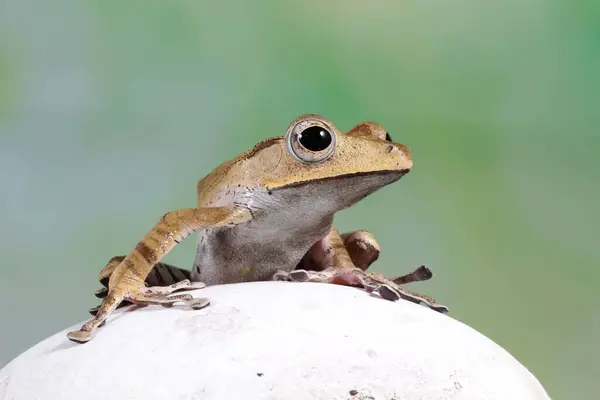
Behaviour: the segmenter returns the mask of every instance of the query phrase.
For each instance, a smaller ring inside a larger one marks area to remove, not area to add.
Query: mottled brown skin
[[[193,289],[209,285],[274,279],[323,281],[362,287],[390,299],[401,290],[395,281],[384,281],[364,271],[378,257],[380,249],[374,237],[366,231],[350,232],[342,235],[332,226],[334,213],[349,207],[375,191],[398,180],[412,169],[413,161],[408,147],[392,142],[390,135],[378,124],[371,122],[361,123],[344,135],[328,120],[317,115],[303,115],[292,122],[284,136],[263,140],[252,149],[219,166],[197,184],[198,207],[166,213],[127,256],[113,257],[100,273],[100,280],[105,287],[95,293],[104,300],[100,306],[90,311],[95,317],[83,325],[81,329],[68,334],[69,339],[81,343],[89,341],[93,333],[117,307],[133,303],[140,305],[157,304],[169,306],[178,301],[197,309],[209,304],[208,298],[194,298],[188,294],[171,295],[176,291]],[[188,271],[160,262],[167,253],[193,232],[198,232],[198,247],[193,269]],[[400,284],[431,277],[415,272],[398,279]],[[428,298],[411,294],[411,301],[432,305]]]

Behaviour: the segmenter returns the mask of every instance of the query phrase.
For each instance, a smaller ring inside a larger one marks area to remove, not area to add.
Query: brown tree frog
[[[284,136],[270,138],[260,142],[252,149],[220,165],[197,184],[198,207],[182,209],[165,214],[127,255],[112,258],[100,273],[100,281],[105,287],[95,293],[103,299],[100,306],[89,311],[95,316],[78,330],[68,334],[69,339],[81,343],[89,341],[93,333],[117,307],[133,303],[142,305],[157,304],[168,306],[179,301],[197,310],[209,304],[209,299],[172,293],[212,285],[254,281],[275,280],[325,282],[360,287],[390,300],[403,298],[443,312],[448,310],[426,296],[418,295],[400,288],[401,284],[431,278],[431,272],[424,266],[407,275],[391,280],[365,270],[379,257],[379,244],[369,232],[359,231],[341,234],[332,226],[335,213],[349,207],[383,187],[397,181],[414,168],[411,153],[406,146],[394,142],[382,126],[373,122],[362,122],[344,135],[327,119],[317,115],[301,115],[290,124]],[[160,262],[167,253],[194,231],[198,234],[197,253],[192,270],[188,271]]]

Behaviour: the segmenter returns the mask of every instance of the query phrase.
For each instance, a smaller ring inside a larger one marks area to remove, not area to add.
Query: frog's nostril
[[[412,157],[410,149],[404,145],[395,143],[395,145],[398,149],[404,156],[405,158],[413,160],[412,159]]]

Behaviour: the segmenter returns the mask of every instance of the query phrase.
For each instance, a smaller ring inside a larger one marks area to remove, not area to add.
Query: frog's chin
[[[345,208],[351,207],[365,198],[382,188],[399,180],[411,170],[400,170],[398,171],[384,171],[373,175],[373,177],[365,180],[362,185],[359,181],[354,185],[348,181],[349,187],[356,186],[356,191],[348,196],[349,201]]]
[[[357,173],[316,181],[297,182],[266,191],[260,196],[253,199],[258,203],[265,203],[256,208],[268,208],[272,211],[277,208],[290,212],[297,213],[299,218],[315,217],[318,221],[320,217],[331,215],[337,211],[348,208],[383,187],[397,181],[410,170],[390,170],[367,173]]]

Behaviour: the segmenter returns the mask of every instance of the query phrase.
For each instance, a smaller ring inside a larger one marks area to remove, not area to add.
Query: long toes
[[[434,311],[435,311],[439,312],[443,314],[447,314],[449,311],[448,307],[447,307],[443,305],[428,301],[423,299],[423,300],[419,302],[419,304],[428,308]]]
[[[174,288],[172,284],[171,289],[165,294],[175,293],[181,291],[187,291],[201,289],[205,288],[207,286],[205,283],[201,282],[194,282],[183,284],[182,284],[184,281],[178,283],[179,286],[178,286]]]
[[[147,304],[156,304],[165,307],[172,307],[176,303],[182,302],[193,309],[200,309],[205,307],[210,304],[210,300],[207,298],[195,298],[189,294],[180,294],[172,295],[154,294],[150,295],[146,294],[140,294],[140,295],[131,297],[130,300],[136,303],[141,302]]]
[[[97,290],[94,294],[97,298],[103,298],[107,296],[108,292],[108,288],[104,287],[102,288]]]
[[[180,295],[169,297],[166,298],[171,299],[174,301],[190,302],[190,301],[194,300],[194,297],[192,295],[188,294],[183,294],[185,295]]]
[[[286,271],[280,270],[273,274],[271,279],[275,281],[301,282],[305,282],[310,279],[310,274],[306,270],[302,270],[298,269],[300,270]]]
[[[78,330],[80,331],[74,331],[67,334],[68,339],[75,342],[80,343],[84,343],[88,342],[91,338],[91,332],[84,331]]]
[[[192,300],[187,303],[188,306],[195,310],[198,310],[204,308],[210,304],[210,299],[208,298],[197,298]]]
[[[171,284],[171,288],[180,288],[187,287],[191,286],[191,282],[189,279],[185,279],[183,280],[172,285]]]
[[[382,285],[381,285],[375,290],[383,299],[391,301],[397,301],[401,298],[399,294],[389,286],[384,284]]]
[[[309,281],[310,277],[309,273],[305,270],[292,270],[294,271],[290,271],[288,275],[291,280],[297,282],[304,282]]]
[[[383,299],[391,301],[397,301],[402,298],[407,300],[427,307],[435,311],[446,314],[450,311],[446,306],[436,303],[428,298],[422,297],[415,295],[409,295],[405,293],[404,296],[393,288],[388,285],[383,284],[375,290]]]
[[[422,281],[431,279],[433,275],[430,269],[426,265],[422,265],[411,273],[392,279],[393,282],[398,285],[401,285],[413,282]]]
[[[276,281],[289,281],[289,272],[283,271],[284,270],[279,270],[273,274],[271,280]]]
[[[413,272],[413,273],[418,280],[422,281],[430,279],[434,276],[432,272],[426,265],[422,265]]]
[[[206,287],[206,284],[203,282],[192,282],[190,286],[190,289],[202,289]]]
[[[430,307],[430,308],[443,314],[448,314],[449,312],[449,308],[443,305],[437,304],[432,304],[428,306]]]
[[[205,284],[200,282],[192,284],[189,279],[185,279],[185,280],[175,283],[169,286],[159,286],[145,287],[144,294],[149,296],[156,295],[166,295],[182,290],[189,290],[202,288],[206,286]]]
[[[351,272],[345,272],[343,273],[335,274],[327,279],[327,283],[339,285],[343,286],[347,286],[361,288],[368,288],[368,285],[360,277],[355,274]]]
[[[172,295],[158,294],[146,294],[144,293],[137,296],[130,297],[130,301],[132,301],[135,303],[143,303],[147,305],[167,304],[171,304],[179,302],[187,303],[193,300],[195,298],[189,294],[176,294]]]
[[[187,289],[191,287],[191,282],[189,279],[185,279],[185,280],[175,283],[167,287],[159,287],[149,288],[149,291],[152,291],[158,293],[162,293],[167,294],[183,289]]]

